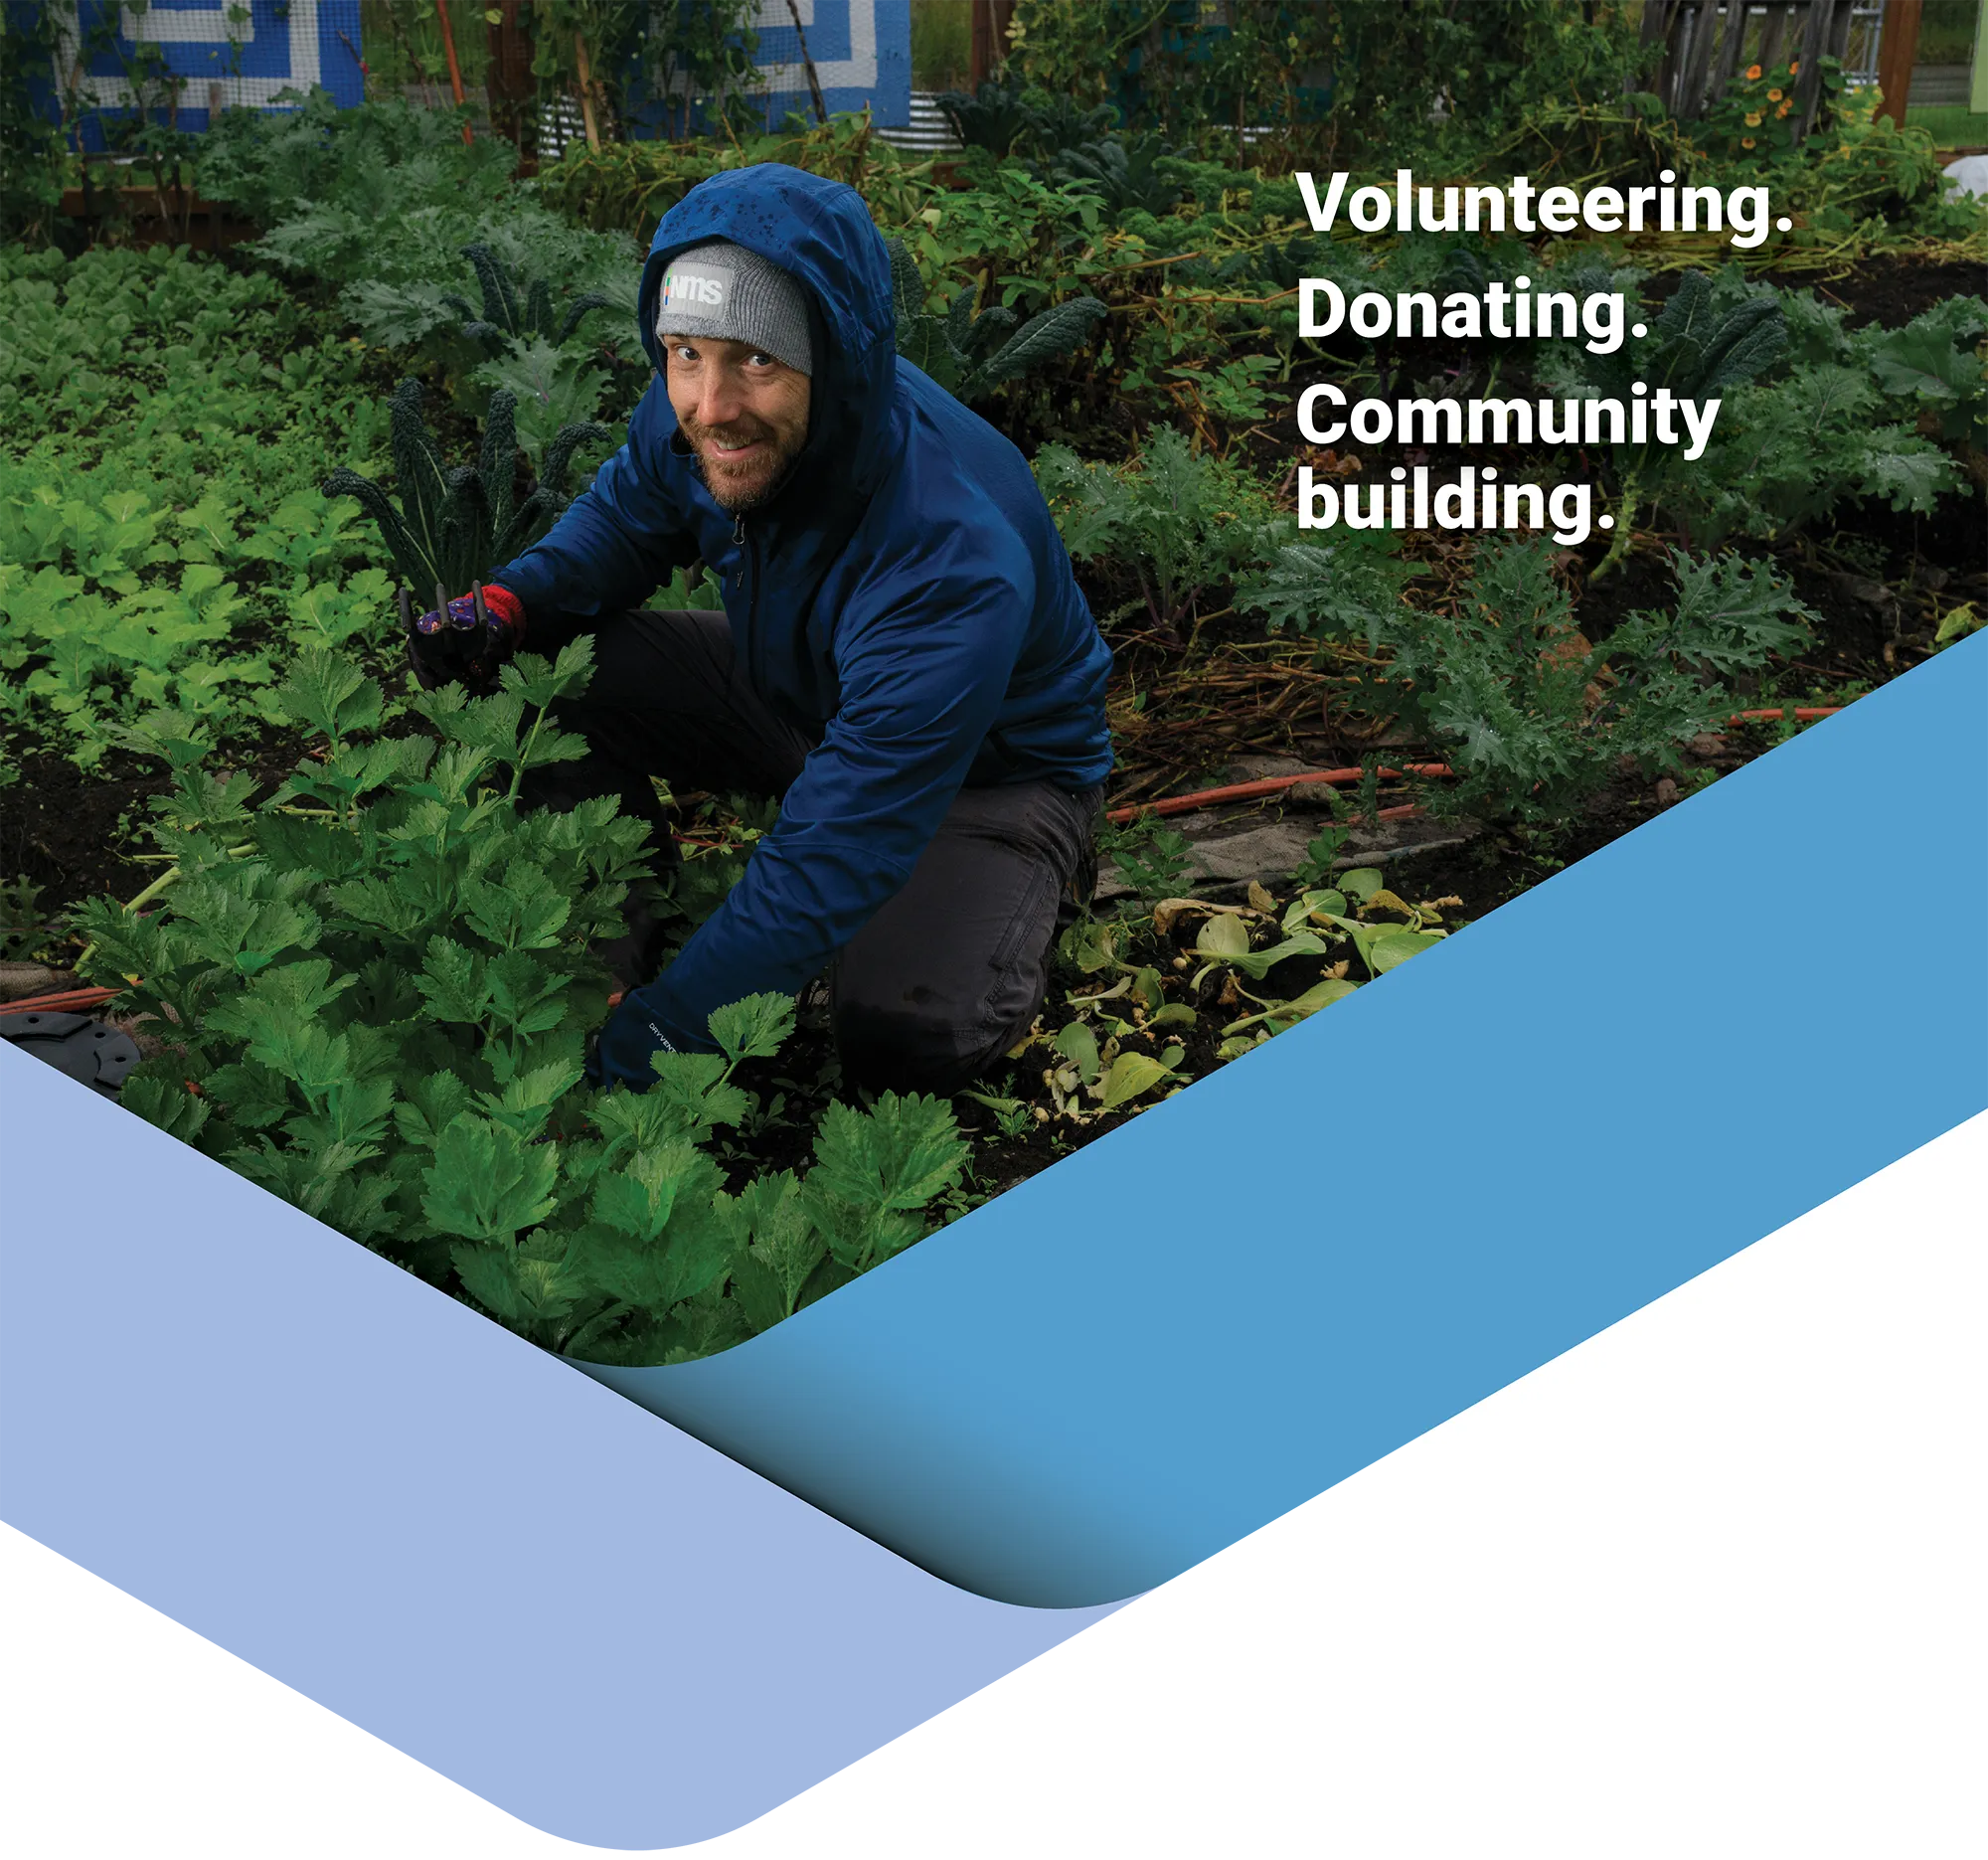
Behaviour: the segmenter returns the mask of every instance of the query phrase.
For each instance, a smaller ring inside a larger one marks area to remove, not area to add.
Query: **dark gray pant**
[[[949,1093],[967,1084],[1025,1035],[1045,1003],[1050,943],[1060,922],[1088,900],[1095,873],[1091,839],[1100,790],[1073,793],[1047,781],[962,790],[905,885],[837,955],[829,970],[832,1026],[846,1076],[873,1089]],[[625,815],[648,819],[660,859],[676,857],[650,776],[681,786],[779,796],[796,776],[813,741],[772,713],[740,673],[723,612],[640,610],[610,617],[594,633],[595,671],[586,695],[560,708],[558,721],[590,746],[585,759],[537,770],[525,785],[526,802],[564,808],[590,796],[615,793]],[[544,650],[536,622],[531,646]]]

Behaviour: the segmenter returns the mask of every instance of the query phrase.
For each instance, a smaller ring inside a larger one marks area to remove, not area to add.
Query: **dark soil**
[[[153,765],[113,752],[97,768],[84,772],[61,755],[36,752],[19,760],[16,779],[0,790],[0,871],[36,885],[51,910],[105,893],[127,898],[143,887],[142,867],[131,863],[130,855],[146,849],[141,833],[148,799],[167,785]]]
[[[147,831],[153,816],[149,801],[171,790],[171,778],[161,763],[113,750],[93,770],[83,771],[60,754],[37,752],[19,758],[17,778],[0,789],[0,876],[25,879],[38,888],[51,921],[90,896],[106,895],[128,901],[158,876],[159,865],[135,857],[153,850]],[[303,749],[299,737],[265,730],[259,740],[211,759],[216,771],[244,770],[255,780],[257,794],[265,794],[295,767]]]
[[[1813,274],[1766,271],[1760,276],[1786,289],[1812,288],[1819,297],[1846,310],[1845,326],[1855,329],[1874,322],[1889,328],[1900,327],[1946,299],[1958,295],[1988,296],[1988,266],[1965,262],[1928,263],[1894,254],[1879,254],[1863,260],[1847,275],[1818,283]]]

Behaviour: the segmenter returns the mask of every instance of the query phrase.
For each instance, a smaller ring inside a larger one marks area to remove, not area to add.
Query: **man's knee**
[[[949,1093],[963,1089],[1024,1038],[1045,1004],[1051,944],[1059,924],[1060,904],[1088,851],[1088,803],[1040,785],[1035,790],[964,792],[905,887],[840,954],[832,973],[831,998],[836,1038],[846,1077],[872,1089]]]
[[[918,1003],[885,1004],[859,999],[838,999],[833,1014],[834,1038],[847,1082],[872,1091],[917,1092],[948,1096],[969,1086],[1026,1036],[1042,1009],[1044,990],[1040,985],[1020,1008],[962,1027],[943,1012],[920,1013]]]

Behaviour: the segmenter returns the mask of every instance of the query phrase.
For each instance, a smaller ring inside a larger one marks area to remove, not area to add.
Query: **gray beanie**
[[[656,331],[659,338],[680,336],[742,341],[811,378],[813,361],[806,293],[802,285],[785,270],[736,243],[718,240],[679,254],[666,268],[659,295]]]

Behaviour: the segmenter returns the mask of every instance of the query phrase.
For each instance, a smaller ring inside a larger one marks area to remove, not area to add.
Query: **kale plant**
[[[1868,364],[1875,382],[1888,397],[1905,402],[1911,412],[1931,414],[1943,439],[1979,449],[1988,444],[1988,374],[1979,351],[1984,336],[1988,336],[1988,303],[1978,296],[1955,296],[1942,301],[1895,332],[1859,332],[1869,340]]]
[[[512,396],[517,442],[537,469],[544,472],[562,433],[573,431],[597,437],[607,430],[591,422],[610,383],[608,373],[592,365],[588,354],[576,348],[560,349],[544,339],[508,342],[500,356],[477,369],[471,379],[492,391],[492,408],[499,393]],[[572,441],[563,456],[572,458]]]
[[[1121,468],[1084,462],[1066,446],[1043,446],[1035,462],[1036,473],[1073,560],[1108,564],[1137,585],[1139,598],[1121,610],[1128,614],[1142,606],[1157,629],[1176,637],[1183,622],[1194,618],[1205,595],[1257,558],[1272,517],[1262,489],[1240,467],[1194,451],[1188,438],[1172,427],[1158,427],[1151,432],[1142,457]]]
[[[1000,385],[1075,351],[1088,339],[1092,325],[1106,313],[1106,306],[1095,297],[1077,297],[1052,306],[1023,322],[1012,309],[996,305],[975,316],[976,287],[969,283],[955,295],[944,317],[924,313],[925,285],[906,245],[895,239],[887,242],[891,259],[898,351],[967,405],[984,399]]]
[[[647,830],[604,797],[563,813],[518,809],[523,773],[584,749],[550,722],[549,708],[585,685],[591,642],[579,640],[554,662],[521,654],[487,700],[448,687],[412,701],[434,735],[386,736],[383,690],[335,653],[304,654],[281,694],[320,745],[278,789],[251,806],[249,777],[208,768],[206,745],[188,737],[155,742],[174,773],[154,834],[170,863],[149,916],[92,899],[76,919],[91,945],[84,971],[123,990],[169,1044],[125,1085],[126,1106],[550,1350],[618,1362],[682,1361],[744,1340],[920,1238],[930,1202],[956,1184],[965,1156],[948,1106],[934,1099],[884,1094],[869,1110],[833,1103],[814,1132],[812,1166],[746,1180],[733,1193],[710,1141],[759,1110],[740,1067],[775,1055],[792,1026],[791,1001],[751,996],[711,1016],[718,1054],[661,1054],[647,1095],[584,1086],[584,1042],[605,1015],[609,978],[591,950],[622,928],[621,903],[642,869]]]
[[[1643,338],[1628,337],[1612,354],[1594,355],[1582,347],[1574,350],[1589,393],[1618,399],[1626,409],[1635,398],[1632,384],[1668,389],[1679,398],[1702,402],[1758,375],[1781,357],[1788,342],[1777,291],[1766,289],[1715,290],[1713,279],[1703,272],[1686,272]],[[1626,442],[1615,447],[1620,486],[1612,545],[1593,573],[1598,577],[1610,571],[1630,549],[1633,521],[1647,493],[1681,472],[1682,448],[1661,445],[1653,435],[1642,444]],[[1591,271],[1576,273],[1570,287],[1577,294],[1608,286]]]
[[[999,159],[1008,156],[1030,120],[1021,99],[1021,87],[1000,79],[984,81],[972,91],[948,90],[940,92],[935,100],[965,147],[985,149]]]
[[[1132,211],[1160,216],[1170,213],[1185,193],[1175,153],[1160,136],[1148,133],[1130,137],[1110,136],[1064,149],[1052,161],[1049,178],[1065,187],[1085,187],[1098,194],[1114,219]]]
[[[1568,592],[1552,574],[1553,548],[1545,539],[1490,544],[1479,553],[1467,593],[1454,613],[1417,612],[1398,601],[1365,609],[1362,644],[1388,664],[1368,679],[1376,708],[1397,713],[1418,740],[1442,746],[1459,781],[1430,795],[1431,802],[1485,818],[1565,818],[1605,784],[1626,757],[1644,774],[1681,769],[1683,747],[1696,735],[1724,724],[1736,702],[1723,680],[1805,646],[1814,614],[1773,570],[1733,557],[1699,561],[1681,550],[1670,553],[1678,599],[1669,613],[1633,611],[1598,645],[1576,631]],[[1240,599],[1274,623],[1345,637],[1356,632],[1334,587],[1340,565],[1330,551],[1292,544]]]
[[[1877,325],[1846,332],[1841,312],[1807,293],[1776,292],[1790,341],[1787,363],[1729,389],[1710,446],[1689,471],[1671,470],[1664,479],[1663,500],[1696,546],[1714,545],[1733,533],[1778,541],[1831,518],[1853,501],[1880,501],[1896,512],[1931,515],[1941,497],[1967,489],[1963,459],[1988,436],[1988,394],[1976,345],[1988,322],[1988,304],[1973,296],[1949,299],[1897,331]],[[1754,290],[1733,273],[1718,280],[1721,291]]]
[[[391,442],[400,497],[399,511],[378,482],[343,467],[325,479],[324,494],[356,497],[378,527],[403,581],[423,597],[438,585],[454,592],[467,588],[548,531],[569,500],[564,488],[575,450],[584,441],[609,437],[605,427],[589,423],[561,426],[547,445],[538,482],[521,502],[515,499],[516,400],[506,389],[492,394],[477,465],[447,467],[423,418],[421,383],[409,377],[392,397]]]
[[[1040,86],[1025,86],[1006,74],[981,83],[972,93],[949,89],[935,98],[967,149],[983,149],[1000,159],[1022,151],[1045,156],[1109,137],[1118,120],[1117,110],[1107,104],[1084,108],[1071,97]]]
[[[559,348],[575,335],[584,317],[593,310],[612,306],[612,298],[599,290],[580,295],[556,315],[548,280],[542,276],[532,279],[522,292],[509,267],[489,246],[478,241],[461,249],[476,274],[482,299],[480,317],[465,297],[446,292],[440,300],[462,317],[462,334],[494,355],[510,342],[540,341]]]

